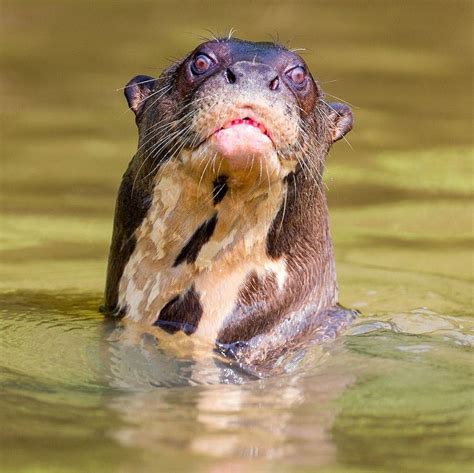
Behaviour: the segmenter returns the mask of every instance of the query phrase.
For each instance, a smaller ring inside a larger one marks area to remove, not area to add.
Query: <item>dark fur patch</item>
[[[214,181],[213,186],[213,193],[212,191],[214,205],[216,205],[223,200],[228,190],[227,182],[228,178],[227,176],[221,175]]]
[[[194,233],[180,252],[173,265],[175,267],[185,261],[188,263],[192,263],[196,261],[198,255],[203,245],[209,241],[215,229],[217,222],[217,212],[210,219],[205,221]]]
[[[126,311],[118,307],[118,293],[119,283],[126,265],[136,246],[136,241],[134,233],[141,223],[151,205],[151,199],[148,190],[137,186],[134,190],[133,161],[124,176],[121,184],[116,205],[113,234],[108,263],[108,272],[103,311],[111,315],[119,317],[123,317]]]
[[[278,285],[274,276],[272,275],[260,278],[256,272],[251,272],[239,292],[238,301],[233,311],[227,319],[218,334],[217,341],[221,344],[225,345],[249,340],[259,334],[270,330],[280,319],[282,315],[276,302],[275,296],[278,292]]]
[[[215,351],[229,358],[236,360],[239,367],[259,377],[277,373],[285,366],[286,362],[280,365],[280,359],[300,348],[314,344],[321,344],[334,339],[342,329],[351,323],[358,315],[357,311],[346,309],[339,305],[320,311],[317,305],[309,305],[277,324],[272,329],[245,342],[238,341],[230,344],[216,343]]]
[[[272,258],[276,259],[282,256],[283,254],[288,253],[294,243],[294,238],[298,233],[293,231],[291,223],[293,214],[297,212],[296,203],[296,198],[297,186],[302,184],[297,181],[297,176],[293,171],[286,176],[284,180],[287,186],[287,196],[286,203],[282,204],[273,222],[267,237],[266,245],[267,247],[267,254]],[[280,230],[284,227],[284,231]]]
[[[194,285],[183,295],[177,296],[169,301],[161,310],[158,318],[153,325],[161,328],[167,332],[173,334],[181,330],[187,335],[191,335],[196,331],[203,312],[198,293],[195,290]]]

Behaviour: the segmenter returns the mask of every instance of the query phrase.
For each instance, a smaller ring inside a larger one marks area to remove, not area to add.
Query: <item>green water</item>
[[[267,472],[471,472],[473,457],[473,404],[472,229],[472,4],[468,1],[277,2],[3,1],[1,7],[2,62],[1,91],[2,115],[0,337],[0,470],[7,472]],[[361,310],[363,314],[346,335],[324,348],[313,347],[286,361],[284,374],[255,381],[215,360],[176,358],[149,336],[128,343],[104,323],[97,310],[101,301],[115,194],[121,175],[137,143],[133,120],[119,89],[135,74],[157,75],[172,57],[179,57],[198,43],[207,28],[222,34],[232,27],[238,28],[237,36],[258,40],[276,37],[308,50],[303,55],[327,92],[352,103],[357,125],[347,140],[336,145],[328,161],[326,174],[342,304]]]

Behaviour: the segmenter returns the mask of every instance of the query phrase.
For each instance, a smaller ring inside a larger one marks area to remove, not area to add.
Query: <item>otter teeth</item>
[[[268,130],[260,123],[248,117],[246,117],[242,119],[235,119],[231,121],[225,123],[218,131],[229,128],[235,125],[238,125],[243,124],[252,126],[257,128],[264,134],[268,136],[270,136]]]

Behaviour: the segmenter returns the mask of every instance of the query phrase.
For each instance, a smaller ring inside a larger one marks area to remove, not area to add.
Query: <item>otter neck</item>
[[[153,324],[167,303],[177,297],[190,291],[199,295],[200,310],[202,314],[195,330],[197,334],[213,342],[226,316],[231,313],[238,300],[240,290],[249,275],[255,273],[263,278],[271,273],[282,290],[287,276],[284,259],[274,260],[267,255],[267,237],[273,222],[284,201],[287,189],[285,181],[268,182],[264,180],[246,184],[236,182],[229,176],[219,175],[211,170],[198,179],[179,161],[165,163],[155,177],[151,208],[135,234],[136,247],[124,270],[120,283],[120,305],[127,308],[128,318]]]
[[[259,247],[265,244],[270,227],[283,203],[286,191],[286,185],[282,180],[268,181],[263,179],[256,181],[244,181],[211,170],[203,173],[197,180],[195,172],[190,172],[188,166],[179,162],[171,162],[164,166],[155,179],[152,208],[149,214],[149,222],[152,226],[152,236],[158,245],[157,257],[165,259],[175,267],[188,265],[188,269],[209,270],[218,260],[228,258],[236,251],[243,257],[242,250],[247,257],[254,257]],[[162,241],[159,245],[158,238]]]

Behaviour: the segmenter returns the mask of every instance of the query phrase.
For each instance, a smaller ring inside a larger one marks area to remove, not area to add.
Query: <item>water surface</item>
[[[291,471],[362,472],[373,471],[464,472],[472,465],[473,388],[472,357],[473,326],[472,309],[472,189],[471,2],[238,2],[180,2],[58,2],[5,0],[2,5],[2,143],[0,377],[0,465],[5,472]],[[352,104],[357,123],[347,142],[337,143],[328,159],[326,177],[342,304],[363,311],[359,319],[346,334],[327,346],[310,348],[285,361],[280,375],[257,380],[214,357],[196,359],[169,354],[172,338],[159,344],[151,335],[129,340],[104,322],[97,309],[101,302],[115,195],[119,180],[137,143],[133,120],[118,89],[137,73],[156,75],[172,60],[195,46],[208,27],[216,33],[224,33],[237,26],[239,36],[260,41],[275,37],[307,50],[303,55],[332,100],[344,99]]]

